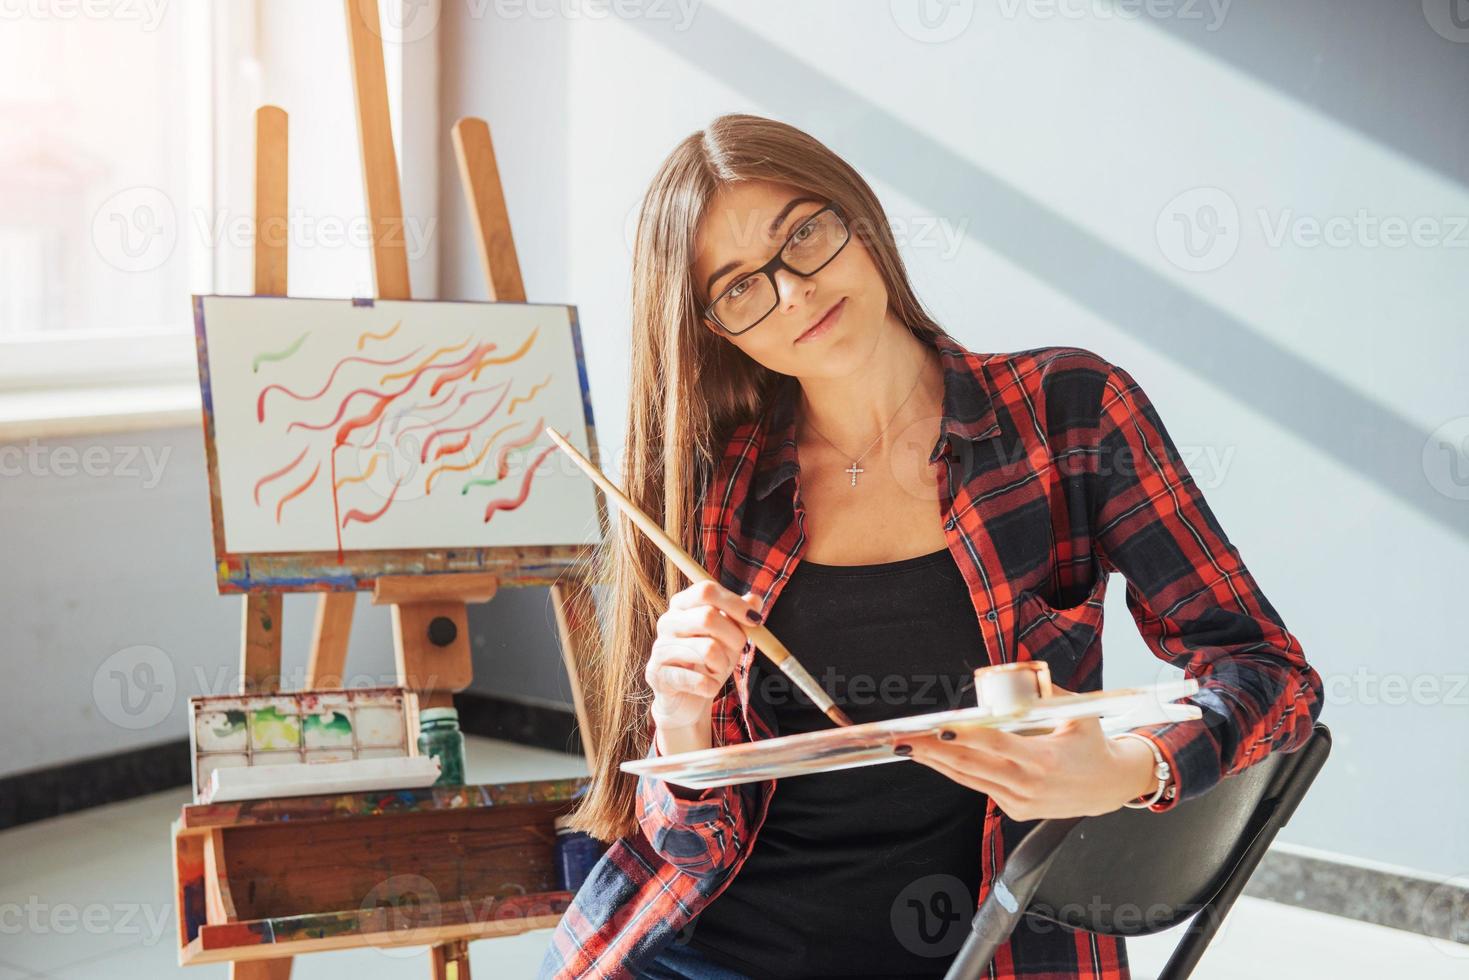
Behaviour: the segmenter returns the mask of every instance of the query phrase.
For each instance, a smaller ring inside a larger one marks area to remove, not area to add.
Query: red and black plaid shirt
[[[1308,739],[1321,706],[1322,683],[1218,524],[1145,393],[1127,372],[1084,348],[1048,347],[1007,354],[973,354],[948,334],[932,339],[944,366],[943,420],[929,461],[940,466],[938,510],[951,551],[967,583],[990,663],[1045,659],[1056,685],[1079,692],[1101,689],[1103,596],[1110,572],[1121,571],[1127,581],[1126,604],[1151,652],[1199,681],[1201,720],[1147,728],[1177,775],[1178,797],[1153,808],[1160,811],[1197,795],[1273,751],[1293,751]],[[638,786],[640,833],[614,840],[557,926],[540,977],[630,979],[734,878],[757,840],[777,780],[695,791],[643,777]],[[768,611],[804,553],[795,434],[796,380],[787,377],[760,420],[737,426],[701,502],[699,559],[732,592],[754,591]],[[991,978],[1129,977],[1121,939],[1056,929],[1045,935],[1018,932],[996,953]],[[748,642],[736,671],[713,705],[713,743],[722,746],[773,736],[771,728],[751,706],[748,679],[755,650]],[[1012,821],[989,801],[981,845],[980,900],[1031,823]]]

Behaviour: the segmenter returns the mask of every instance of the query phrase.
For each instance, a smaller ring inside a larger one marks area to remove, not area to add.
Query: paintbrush
[[[617,505],[693,582],[717,580],[710,574],[657,524],[642,511],[607,477],[560,434],[546,425],[544,431]],[[745,631],[755,647],[783,672],[838,726],[851,726],[852,721],[816,682],[779,639],[763,625],[750,625],[735,619],[736,623]]]

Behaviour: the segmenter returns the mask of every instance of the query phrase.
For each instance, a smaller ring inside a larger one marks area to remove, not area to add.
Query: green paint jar
[[[463,785],[465,780],[465,759],[463,735],[460,731],[457,710],[452,707],[426,708],[420,712],[418,746],[421,754],[433,757],[439,761],[441,772],[434,785]]]

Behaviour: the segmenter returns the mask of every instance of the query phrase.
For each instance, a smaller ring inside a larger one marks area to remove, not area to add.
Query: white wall
[[[492,124],[531,297],[579,304],[600,440],[609,461],[620,460],[627,368],[630,214],[652,172],[676,141],[726,110],[773,115],[807,129],[851,161],[880,193],[922,295],[948,330],[979,350],[1011,350],[1056,343],[1086,346],[1129,369],[1151,395],[1230,538],[1326,680],[1335,755],[1283,840],[1447,875],[1469,870],[1469,840],[1447,830],[1469,804],[1469,696],[1460,604],[1469,539],[1464,497],[1429,433],[1469,414],[1462,379],[1469,362],[1469,232],[1458,225],[1469,212],[1469,139],[1459,99],[1469,83],[1469,46],[1435,33],[1418,6],[1297,4],[1287,13],[1263,4],[1153,5],[1161,17],[1143,22],[1106,3],[953,3],[931,34],[905,14],[911,3],[625,3],[622,17],[596,16],[597,4],[447,4],[443,7],[444,119],[480,114]],[[1123,605],[1123,582],[1111,583],[1107,683],[1153,680],[1160,674]],[[443,295],[483,295],[465,223],[445,212]],[[1377,228],[1347,229],[1346,245],[1312,244],[1310,222],[1353,222],[1362,208],[1370,221],[1427,219],[1416,244],[1383,244]],[[1223,235],[1192,264],[1177,223],[1232,204]]]

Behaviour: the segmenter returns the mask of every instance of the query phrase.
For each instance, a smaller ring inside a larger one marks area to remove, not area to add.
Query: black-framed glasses
[[[704,315],[732,335],[739,335],[754,327],[779,305],[779,294],[773,273],[781,267],[804,279],[812,276],[835,258],[851,237],[844,213],[836,202],[830,200],[823,208],[804,221],[787,239],[775,256],[760,268],[739,278],[704,308]]]

